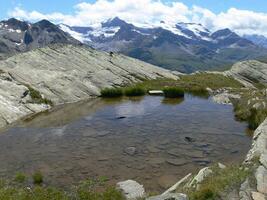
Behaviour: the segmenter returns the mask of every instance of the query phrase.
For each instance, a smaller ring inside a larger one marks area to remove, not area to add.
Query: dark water
[[[235,121],[231,106],[215,104],[209,100],[188,96],[183,100],[165,100],[161,97],[153,97],[147,96],[140,99],[106,100],[97,99],[87,102],[68,105],[49,113],[44,113],[32,119],[13,126],[0,135],[0,175],[10,177],[19,171],[29,174],[36,170],[41,170],[47,183],[55,185],[64,186],[92,177],[106,176],[110,179],[110,183],[115,183],[122,180],[133,179],[142,183],[149,191],[161,190],[173,184],[188,173],[203,167],[219,161],[226,164],[242,161],[250,146],[251,138],[245,134],[246,124]]]

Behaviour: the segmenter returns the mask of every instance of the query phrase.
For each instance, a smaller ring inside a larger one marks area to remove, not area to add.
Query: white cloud
[[[136,24],[156,24],[162,20],[170,23],[185,22],[193,22],[200,23],[214,31],[223,28],[229,28],[242,35],[245,34],[261,34],[267,36],[267,13],[261,13],[245,10],[239,10],[235,8],[231,8],[227,11],[216,14],[209,10],[201,7],[195,6],[191,8],[180,2],[176,1],[166,4],[159,0],[98,0],[94,3],[88,3],[84,2],[77,4],[74,8],[74,15],[65,15],[61,13],[50,13],[46,14],[35,11],[27,11],[18,6],[12,11],[8,13],[10,17],[14,17],[30,21],[37,21],[43,19],[47,19],[57,23],[62,23],[70,25],[85,26],[96,24],[104,20],[117,16],[129,22]]]

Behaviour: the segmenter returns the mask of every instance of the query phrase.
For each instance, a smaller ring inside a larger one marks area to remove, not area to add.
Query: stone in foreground
[[[188,200],[187,196],[185,194],[179,193],[168,193],[168,194],[156,196],[147,198],[146,200]]]
[[[133,180],[129,180],[125,181],[117,183],[117,188],[122,191],[127,200],[135,200],[146,197],[145,196],[145,191],[144,186]]]

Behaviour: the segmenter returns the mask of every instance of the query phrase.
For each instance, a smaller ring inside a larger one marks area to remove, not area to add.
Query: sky
[[[155,24],[162,20],[171,24],[179,22],[189,22],[200,23],[209,29],[213,31],[224,28],[229,28],[242,35],[247,34],[257,34],[267,36],[267,0],[60,0],[0,0],[0,19],[6,19],[12,17],[33,22],[43,19],[47,19],[55,23],[62,23],[70,25],[83,26],[87,26],[92,25],[116,16],[121,18],[136,25]]]

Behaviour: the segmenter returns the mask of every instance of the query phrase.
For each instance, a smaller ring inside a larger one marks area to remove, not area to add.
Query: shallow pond
[[[3,177],[7,176],[12,177],[17,171],[29,173],[41,169],[47,183],[62,186],[66,186],[88,178],[104,176],[108,177],[111,183],[129,179],[133,179],[145,185],[146,189],[150,191],[162,190],[177,181],[188,173],[219,161],[226,164],[243,161],[251,143],[251,138],[245,134],[247,124],[235,121],[232,106],[215,104],[211,100],[194,97],[186,95],[185,99],[166,100],[162,97],[147,96],[140,98],[113,100],[94,99],[87,102],[66,105],[58,108],[51,112],[41,114],[32,119],[17,124],[0,134],[0,175]]]

